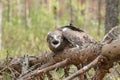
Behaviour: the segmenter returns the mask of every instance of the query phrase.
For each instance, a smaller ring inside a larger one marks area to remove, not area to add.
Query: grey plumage
[[[81,48],[87,44],[96,42],[93,38],[82,30],[79,29],[73,26],[65,26],[64,28],[63,26],[62,32],[63,36],[75,47],[77,47]],[[65,30],[65,28],[66,28],[66,29]]]
[[[48,34],[47,39],[48,44],[50,49],[55,53],[57,54],[57,52],[62,51],[67,48],[76,47],[80,48],[80,49],[87,44],[88,46],[89,43],[96,42],[94,39],[82,30],[79,29],[73,26],[63,26],[65,27],[61,27],[52,32]]]
[[[61,31],[60,30],[56,30],[54,31],[49,33],[47,37],[48,47],[49,45],[50,50],[51,50],[55,53],[56,53],[63,50],[63,49],[69,45],[69,43],[63,36]]]

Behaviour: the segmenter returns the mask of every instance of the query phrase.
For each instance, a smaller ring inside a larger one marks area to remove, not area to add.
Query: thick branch
[[[101,54],[106,57],[110,59],[111,60],[116,61],[120,60],[120,56],[119,58],[120,54],[120,50],[119,52],[120,48],[120,39],[118,39],[113,41],[109,44],[105,44],[102,49],[102,53]]]

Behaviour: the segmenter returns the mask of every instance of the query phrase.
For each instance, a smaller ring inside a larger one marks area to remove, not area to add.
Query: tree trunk
[[[79,0],[81,9],[81,13],[84,17],[85,13],[85,9],[83,8],[85,4],[86,0]]]
[[[29,17],[30,11],[30,7],[29,9],[30,4],[29,6],[30,0],[25,0],[25,24],[27,28],[31,28],[31,21]]]
[[[58,0],[59,8],[60,6],[59,12],[59,16],[62,17],[65,13],[66,10],[65,5],[65,1],[63,0]]]
[[[12,5],[11,0],[8,0],[8,22],[12,21],[11,20],[11,3]]]
[[[60,23],[60,19],[58,7],[59,6],[59,2],[57,0],[56,2],[56,6],[53,6],[53,12],[55,21],[56,27],[59,27]]]
[[[97,13],[98,23],[98,27],[97,32],[98,36],[100,36],[100,32],[101,20],[101,5],[102,1],[100,0],[97,1],[98,7],[97,5],[98,8]]]
[[[69,3],[70,7],[69,5],[70,9],[70,24],[73,24],[74,18],[74,13],[72,4],[72,0],[70,0]]]
[[[2,12],[3,10],[2,1],[0,1],[0,50],[2,47]]]
[[[20,0],[16,0],[15,2],[16,6],[15,13],[14,13],[17,18],[20,17],[21,13],[21,4]]]
[[[119,21],[118,20],[119,8],[118,10],[119,0],[106,0],[106,13],[105,26],[105,34],[113,27],[117,26]]]

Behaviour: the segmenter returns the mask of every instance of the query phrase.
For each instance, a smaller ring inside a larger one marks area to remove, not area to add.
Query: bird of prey
[[[67,48],[76,47],[81,48],[79,49],[83,48],[83,46],[90,44],[88,43],[92,43],[96,42],[93,38],[82,30],[71,25],[67,25],[69,26],[65,26],[58,28],[54,31],[48,34],[47,39],[48,44],[50,49],[56,54],[58,53],[56,52],[62,51]]]
[[[62,31],[58,29],[54,30],[56,31],[50,32],[48,33],[47,38],[47,42],[50,49],[52,51],[55,53],[57,53],[64,50],[70,43],[69,43],[67,39],[64,39],[66,38],[62,35]]]
[[[62,29],[62,33],[65,38],[75,47],[77,47],[81,48],[86,45],[90,43],[95,43],[96,42],[92,37],[82,30],[73,26],[65,26],[60,29]]]

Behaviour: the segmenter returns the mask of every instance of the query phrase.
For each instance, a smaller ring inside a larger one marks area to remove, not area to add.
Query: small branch
[[[22,80],[31,78],[32,77],[42,73],[45,73],[56,68],[62,67],[66,65],[70,62],[70,59],[66,59],[66,60],[60,62],[55,64],[56,65],[53,65],[49,67],[44,68],[40,70],[31,71],[33,72],[31,73],[30,73],[16,80],[21,80],[22,78]]]
[[[80,80],[84,80],[86,75],[84,74],[82,74],[78,76],[78,79]],[[81,64],[77,65],[76,64],[77,70],[78,70],[82,69],[83,65]]]
[[[42,73],[46,73],[48,71],[52,70],[56,68],[62,67],[69,64],[70,63],[70,59],[66,59],[66,60],[59,62],[54,65],[51,66],[38,71],[37,74]]]
[[[98,64],[99,59],[100,61],[101,56],[98,56],[96,59],[89,64],[84,67],[76,72],[70,76],[64,79],[65,80],[70,80],[84,73],[90,69],[91,68]]]
[[[116,67],[115,70],[119,77],[120,79],[120,73],[117,69]]]

